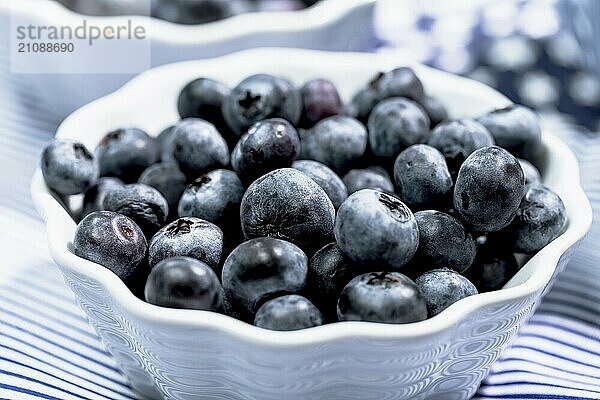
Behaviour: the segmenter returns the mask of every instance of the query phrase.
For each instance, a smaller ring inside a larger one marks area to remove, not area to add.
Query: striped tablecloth
[[[37,216],[29,197],[29,182],[42,148],[51,140],[58,119],[35,103],[23,77],[8,75],[5,50],[0,52],[0,144],[0,399],[139,399],[129,387],[64,284],[47,251],[44,226]],[[522,329],[518,338],[497,363],[477,394],[477,399],[600,399],[600,245],[600,224],[596,223],[590,235],[529,323]],[[562,130],[560,134],[570,143],[580,159],[584,186],[594,206],[596,221],[600,220],[600,138]]]

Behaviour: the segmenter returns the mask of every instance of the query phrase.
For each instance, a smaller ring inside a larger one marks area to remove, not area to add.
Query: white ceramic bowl
[[[91,322],[136,389],[150,396],[160,393],[171,399],[223,398],[232,399],[467,399],[473,394],[493,363],[509,343],[571,256],[577,244],[589,229],[592,217],[590,205],[580,185],[577,160],[564,143],[549,134],[544,134],[544,182],[561,196],[567,209],[569,221],[567,231],[528,261],[503,290],[473,296],[460,301],[432,319],[407,325],[392,325],[357,322],[337,323],[295,332],[267,331],[219,314],[192,310],[163,309],[138,300],[115,275],[105,268],[76,256],[69,251],[76,225],[46,188],[40,170],[36,172],[31,186],[34,203],[47,224],[50,251]],[[249,74],[264,72],[286,76],[298,85],[313,77],[326,77],[336,83],[345,101],[377,72],[405,64],[403,60],[391,55],[332,53],[285,49],[256,49],[209,60],[182,63],[161,67],[140,75],[118,91],[78,110],[64,121],[56,136],[63,138],[76,138],[92,148],[107,131],[124,126],[137,126],[155,135],[177,119],[176,100],[179,90],[191,79],[202,76],[216,78],[232,86]],[[421,66],[413,65],[429,93],[441,99],[453,117],[473,116],[510,103],[502,95],[479,83]]]
[[[373,45],[374,37],[373,20],[375,0],[326,0],[304,10],[276,12],[260,12],[241,14],[219,21],[197,25],[181,25],[146,16],[130,16],[133,26],[145,26],[151,41],[149,66],[156,66],[181,61],[210,58],[254,47],[291,47],[333,51],[354,51],[365,50]],[[28,74],[27,81],[45,109],[60,118],[94,99],[112,92],[132,78],[135,74],[95,73]],[[11,15],[24,25],[45,26],[80,26],[84,17],[89,25],[119,25],[124,18],[117,16],[91,16],[79,14],[52,0],[0,0],[0,32],[7,31],[4,40],[10,43],[9,37],[17,33],[9,31]],[[106,52],[97,51],[91,57],[72,57],[61,55],[45,57],[44,63],[38,67],[45,71],[69,71],[73,62],[78,63],[80,70],[95,71],[99,62],[98,58],[106,58]],[[147,54],[145,41],[133,41],[125,47],[108,47],[110,58],[123,61],[135,54]]]

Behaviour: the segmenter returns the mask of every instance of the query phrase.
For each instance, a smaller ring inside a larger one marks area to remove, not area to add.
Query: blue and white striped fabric
[[[0,59],[0,220],[0,399],[85,399],[140,399],[131,390],[78,307],[49,256],[45,242],[45,231],[29,199],[29,182],[42,148],[51,138],[57,122],[56,118],[37,106],[28,94],[24,80],[20,77],[8,75],[6,59]],[[589,237],[529,323],[512,346],[496,364],[477,395],[476,399],[600,399],[600,246],[600,222],[593,226]],[[600,219],[600,137],[578,135],[572,132],[564,134],[581,160],[584,185],[594,206],[596,222]]]

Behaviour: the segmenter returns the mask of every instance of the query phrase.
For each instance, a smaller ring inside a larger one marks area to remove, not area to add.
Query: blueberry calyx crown
[[[110,142],[112,141],[119,140],[120,137],[123,131],[119,129],[108,133],[102,139],[100,143],[102,145],[106,145]]]
[[[120,227],[122,234],[123,234],[125,238],[130,239],[134,236],[134,231],[129,226],[123,225]]]
[[[367,285],[377,285],[383,283],[387,288],[393,284],[400,282],[400,280],[398,276],[394,274],[391,274],[387,272],[374,272],[369,274]]]
[[[93,158],[91,154],[86,148],[85,146],[79,143],[74,143],[73,146],[74,152],[77,158],[81,159],[82,158],[88,159],[89,160]]]
[[[180,218],[173,224],[167,228],[168,233],[173,235],[186,234],[191,232],[191,227],[193,223],[190,219]]]
[[[260,109],[259,105],[262,96],[260,94],[254,95],[248,90],[244,92],[243,97],[238,98],[238,103],[240,107],[244,109],[244,114],[249,117],[254,116],[259,113],[260,113]]]
[[[380,202],[389,209],[393,216],[397,219],[404,222],[410,219],[409,211],[405,205],[399,200],[385,193],[379,193],[379,202]]]

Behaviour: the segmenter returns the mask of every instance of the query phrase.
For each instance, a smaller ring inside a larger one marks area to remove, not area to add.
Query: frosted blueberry
[[[343,202],[338,211],[335,222],[335,236],[337,244],[346,255],[355,262],[362,265],[372,265],[394,269],[399,269],[413,257],[417,249],[419,238],[419,233],[416,221],[410,209],[399,199],[393,195],[369,189],[364,189],[351,195]]]
[[[82,193],[95,184],[99,173],[98,165],[94,157],[83,144],[75,141],[64,139],[57,139],[45,148],[42,155],[41,164],[42,174],[47,185],[51,189],[62,195],[70,195]]]

